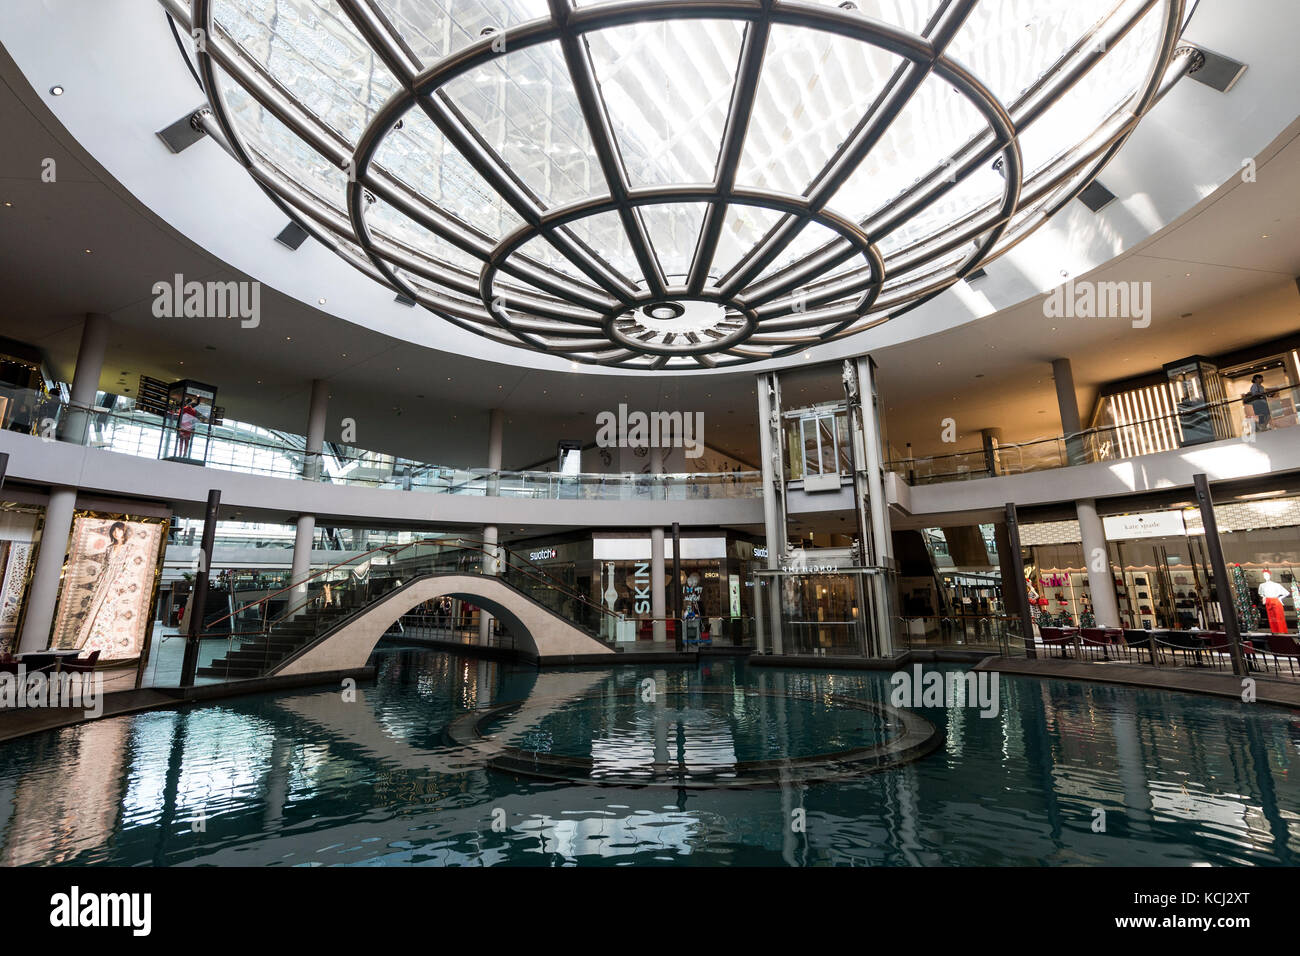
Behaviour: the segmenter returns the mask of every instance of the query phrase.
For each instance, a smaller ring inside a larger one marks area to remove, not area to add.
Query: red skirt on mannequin
[[[1288,633],[1285,618],[1284,608],[1280,600],[1276,598],[1266,598],[1264,602],[1269,624],[1269,630],[1273,633]]]

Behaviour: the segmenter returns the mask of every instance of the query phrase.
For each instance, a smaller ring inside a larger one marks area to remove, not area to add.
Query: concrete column
[[[495,473],[500,471],[502,464],[504,417],[504,410],[498,408],[490,410],[487,467],[489,471]],[[497,525],[486,525],[483,530],[484,551],[488,553],[483,556],[483,570],[485,574],[500,574],[500,562],[496,548],[499,533]],[[490,638],[492,616],[480,607],[479,616],[479,645],[486,645]],[[494,474],[489,477],[487,492],[491,497],[499,494],[499,481]]]
[[[102,371],[110,329],[110,319],[106,314],[88,313],[85,317],[70,396],[72,406],[60,432],[62,440],[84,444],[91,417],[87,409],[93,407]],[[38,435],[50,434],[45,423],[38,423]]]
[[[651,610],[653,621],[653,641],[664,643],[667,639],[667,630],[665,620],[667,614],[665,544],[665,530],[661,528],[652,528],[651,534]],[[663,475],[663,461],[658,449],[651,448],[649,458],[651,475]]]
[[[1073,380],[1071,364],[1069,358],[1057,358],[1052,364],[1059,410],[1066,447],[1068,463],[1073,465],[1086,463],[1086,455],[1082,438],[1071,437],[1082,431],[1082,427],[1077,398]]]
[[[857,376],[862,410],[863,454],[870,511],[871,555],[874,566],[893,570],[895,566],[891,528],[889,523],[884,484],[884,459],[881,415],[876,393],[874,363],[867,355],[857,359]],[[896,581],[892,575],[888,578],[877,575],[870,578],[875,608],[876,657],[892,657],[894,644]]]
[[[1121,627],[1116,591],[1107,549],[1103,523],[1098,515],[1094,499],[1080,499],[1075,504],[1081,531],[1083,558],[1087,572],[1096,624],[1100,627]]]
[[[51,489],[37,557],[29,590],[23,626],[18,649],[23,653],[45,650],[48,646],[59,593],[62,570],[76,502],[76,490],[72,488],[56,487]]]
[[[758,404],[761,473],[765,532],[767,548],[767,569],[779,570],[787,543],[780,484],[785,480],[780,460],[779,386],[774,372],[757,376],[756,389]],[[781,582],[777,576],[767,576],[768,586],[760,590],[755,581],[755,616],[765,613],[762,603],[765,591],[770,617],[770,632],[767,636],[773,654],[783,654],[783,636],[781,614]],[[760,654],[768,649],[760,646]]]
[[[315,379],[312,383],[308,417],[303,475],[305,480],[313,481],[318,480],[321,472],[321,457],[328,404],[328,383],[322,379]],[[305,598],[309,589],[305,581],[310,573],[312,544],[316,523],[315,515],[299,515],[296,522],[295,543],[291,567],[291,579],[296,585],[291,599],[296,603]]]

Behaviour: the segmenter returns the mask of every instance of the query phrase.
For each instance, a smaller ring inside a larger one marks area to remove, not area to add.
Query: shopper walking
[[[1271,416],[1268,400],[1270,392],[1263,387],[1263,375],[1257,374],[1252,378],[1252,383],[1250,388],[1243,397],[1243,403],[1250,404],[1255,414],[1255,427],[1257,431],[1268,430],[1270,426]]]

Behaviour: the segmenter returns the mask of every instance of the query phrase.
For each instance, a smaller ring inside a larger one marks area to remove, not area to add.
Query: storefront
[[[612,632],[604,636],[612,640],[652,640],[654,632],[651,593],[651,537],[646,531],[537,538],[509,543],[510,550],[610,613],[602,616],[601,626]],[[702,630],[717,643],[746,643],[752,639],[752,570],[765,565],[765,554],[755,555],[755,541],[729,533],[692,533],[681,536],[680,582],[683,616],[700,618]],[[671,535],[665,535],[665,595],[667,616],[673,616],[673,541]],[[618,614],[634,624],[620,636],[614,631]]]
[[[1183,503],[1147,511],[1134,510],[1102,516],[1122,628],[1221,629],[1223,622],[1220,593],[1212,572],[1199,509]],[[1215,507],[1223,554],[1232,578],[1224,591],[1235,598],[1244,630],[1269,631],[1267,596],[1274,597],[1274,621],[1293,633],[1298,630],[1297,606],[1300,602],[1300,497],[1281,492],[1268,492],[1219,502]],[[1039,618],[1046,612],[1055,624],[1088,626],[1092,621],[1092,600],[1077,522],[1057,521],[1022,525],[1022,544],[1031,599],[1037,600]]]

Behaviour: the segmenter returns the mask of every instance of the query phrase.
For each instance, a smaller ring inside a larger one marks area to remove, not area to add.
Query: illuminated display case
[[[170,385],[168,389],[167,408],[164,419],[159,452],[160,459],[198,464],[206,463],[216,411],[216,387],[191,380],[181,380]]]

